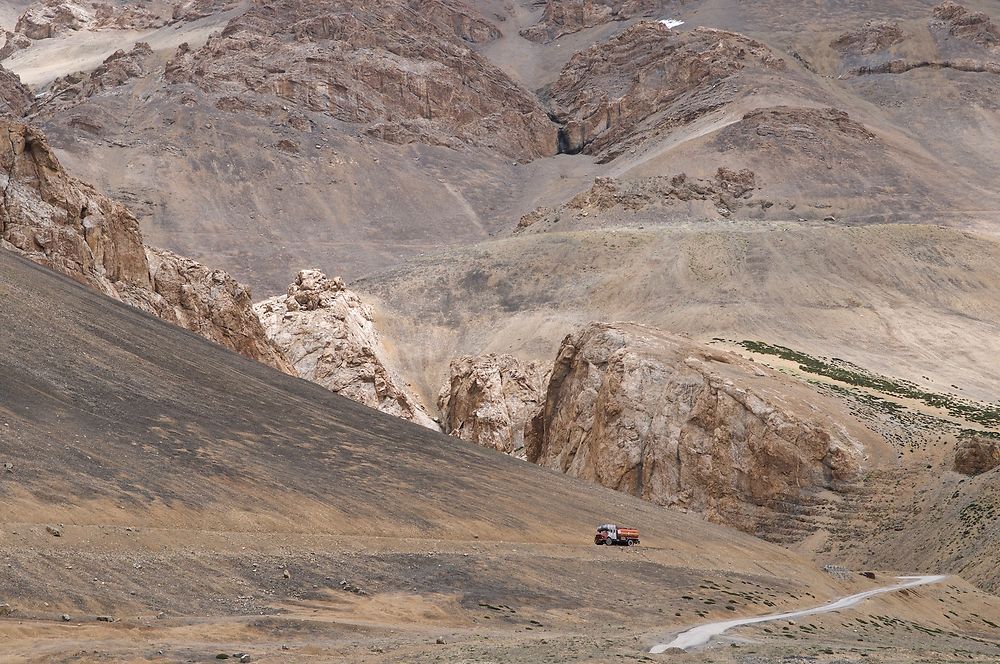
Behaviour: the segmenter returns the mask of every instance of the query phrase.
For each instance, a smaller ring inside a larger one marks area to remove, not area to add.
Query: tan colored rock
[[[149,288],[151,284],[141,234],[136,220],[124,206],[100,194],[88,185],[68,176],[62,169],[40,130],[18,122],[0,120],[0,185],[2,200],[0,207],[0,239],[30,259],[84,282],[110,296],[122,299],[122,293],[130,288]]]
[[[98,290],[190,330],[256,360],[290,373],[290,367],[267,339],[253,311],[250,291],[224,272],[207,268],[197,262],[144,246],[138,223],[128,209],[64,172],[41,131],[24,124],[0,119],[0,240],[0,245]]]
[[[513,355],[491,355],[477,357],[467,356],[451,362],[449,379],[440,392],[438,403],[446,433],[524,459],[524,427],[541,405],[548,374],[535,362],[520,363]]]
[[[415,142],[459,148],[468,145],[486,147],[522,161],[557,153],[557,129],[537,98],[468,46],[466,40],[489,40],[489,26],[461,9],[459,3],[436,0],[378,0],[361,6],[345,0],[268,0],[255,5],[199,50],[181,49],[166,66],[166,77],[171,83],[193,83],[206,92],[218,95],[217,107],[232,112],[248,112],[267,117],[285,117],[290,114],[323,113],[358,126],[367,135],[402,145]]]
[[[254,307],[267,335],[283,354],[298,376],[365,405],[433,429],[440,429],[415,398],[407,392],[400,377],[390,369],[391,364],[374,323],[373,311],[338,278],[329,279],[319,270],[301,270],[286,295],[273,297],[258,303]]]
[[[167,251],[146,247],[152,293],[159,297],[144,299],[144,293],[131,293],[125,296],[126,301],[153,312],[158,316],[249,357],[291,374],[293,370],[266,335],[253,309],[253,302],[249,288],[235,280],[225,271],[211,269],[197,262]]]
[[[971,476],[982,474],[1000,466],[1000,440],[983,436],[972,435],[961,438],[957,446],[954,459],[954,471]]]
[[[827,400],[809,387],[780,376],[734,354],[720,352],[646,325],[592,323],[563,341],[547,389],[544,406],[526,431],[525,444],[528,460],[664,505],[697,510],[712,519],[751,532],[776,533],[786,505],[799,504],[802,496],[827,489],[856,476],[863,463],[863,443],[828,414],[837,412]]]

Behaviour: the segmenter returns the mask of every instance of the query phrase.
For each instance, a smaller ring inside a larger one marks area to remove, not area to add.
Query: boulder
[[[982,474],[1000,466],[1000,440],[980,435],[970,435],[961,438],[955,451],[953,468],[957,472],[971,476]]]

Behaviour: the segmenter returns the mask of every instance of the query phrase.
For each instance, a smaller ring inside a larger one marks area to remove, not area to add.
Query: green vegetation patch
[[[911,382],[875,374],[846,361],[835,358],[829,360],[812,356],[783,346],[768,344],[764,342],[744,340],[738,344],[750,352],[778,357],[797,364],[800,371],[822,376],[848,385],[866,388],[892,397],[913,399],[932,407],[945,410],[952,416],[987,427],[1000,428],[1000,404],[985,404],[949,394],[930,392]],[[893,412],[904,408],[900,405],[877,400],[871,396],[872,401],[869,405],[876,406],[884,411]]]

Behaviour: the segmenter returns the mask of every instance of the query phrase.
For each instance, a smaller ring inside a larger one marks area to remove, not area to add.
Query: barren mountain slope
[[[126,207],[65,173],[43,134],[34,127],[0,118],[0,131],[7,141],[0,153],[0,184],[0,248],[16,252],[115,298],[128,303],[278,369],[291,371],[281,355],[267,338],[253,309],[251,295],[247,287],[235,281],[230,275],[172,253],[145,246],[136,220]]]
[[[462,656],[474,647],[482,656],[529,662],[553,654],[565,661],[637,655],[675,622],[808,603],[875,582],[835,580],[783,549],[445,437],[364,408],[314,385],[274,372],[4,252],[0,257],[0,333],[5,351],[0,359],[0,428],[6,465],[0,487],[6,507],[0,543],[9,573],[0,625],[6,653],[16,659],[45,658],[87,640],[87,655],[129,660],[162,651],[168,661],[214,657],[217,652],[249,652],[257,660],[322,661],[338,657],[375,661]],[[892,601],[871,606],[938,630],[908,642],[896,661],[962,646],[979,662],[996,650],[976,615],[997,618],[998,604],[957,582],[917,592],[906,608]],[[597,549],[588,541],[596,521],[624,520],[644,531],[644,553]],[[755,630],[769,653],[853,644],[849,625],[833,624],[821,639],[804,634],[796,645]],[[952,615],[941,617],[936,599],[958,591],[969,600]],[[629,630],[605,626],[613,613],[616,625],[627,615]],[[740,597],[722,608],[731,592]]]

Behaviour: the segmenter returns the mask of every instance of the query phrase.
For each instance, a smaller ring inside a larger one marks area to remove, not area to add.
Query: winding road
[[[937,583],[946,578],[943,574],[932,576],[910,576],[896,577],[903,583],[854,594],[813,608],[778,614],[716,622],[698,626],[684,631],[669,643],[656,645],[650,650],[650,654],[659,654],[671,649],[680,649],[687,650],[707,643],[713,638],[735,627],[778,620],[790,619],[835,611],[851,607],[873,596],[922,585]]]

